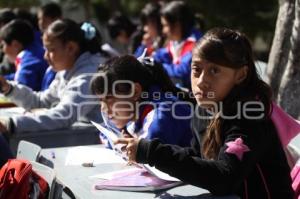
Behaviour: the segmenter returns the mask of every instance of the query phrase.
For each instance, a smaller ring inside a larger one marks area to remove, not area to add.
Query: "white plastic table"
[[[169,189],[164,191],[154,192],[137,192],[121,191],[99,190],[95,190],[93,186],[99,179],[89,177],[94,175],[124,169],[124,167],[129,167],[124,164],[119,163],[97,164],[92,167],[84,167],[80,165],[65,165],[66,157],[69,149],[72,149],[72,147],[63,147],[61,148],[56,148],[42,149],[41,155],[42,155],[54,163],[54,170],[56,174],[56,178],[62,183],[70,189],[71,189],[76,198],[85,199],[97,199],[101,198],[106,199],[144,199],[161,198],[166,199],[177,198],[186,198],[213,199],[239,199],[236,196],[218,197],[211,196],[207,190],[197,187],[190,185],[185,185]],[[89,147],[102,147],[104,146],[98,145],[92,145]],[[56,154],[54,159],[53,154]]]

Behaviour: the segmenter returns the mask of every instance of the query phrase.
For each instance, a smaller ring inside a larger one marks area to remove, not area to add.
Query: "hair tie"
[[[91,23],[85,22],[81,25],[81,28],[84,32],[85,33],[85,37],[87,40],[91,40],[92,39],[96,36],[96,31],[95,27],[90,24]]]

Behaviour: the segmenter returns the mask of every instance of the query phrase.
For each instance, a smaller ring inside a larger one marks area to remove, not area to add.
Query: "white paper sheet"
[[[151,174],[163,180],[170,181],[179,182],[180,180],[167,174],[168,173],[165,173],[159,170],[154,167],[149,166],[151,165],[145,164],[143,165],[146,170]]]
[[[21,115],[24,115],[25,111],[25,109],[21,107],[13,107],[9,108],[1,108],[0,111],[0,116],[9,117]]]
[[[120,156],[124,159],[128,160],[128,158],[125,152],[122,152],[121,148],[125,145],[123,144],[114,144],[117,140],[119,137],[114,133],[110,130],[106,128],[100,124],[97,123],[93,121],[90,122],[100,131],[100,132],[104,134],[114,151]]]
[[[103,148],[81,146],[69,149],[66,158],[65,165],[81,165],[84,163],[93,163],[93,165],[99,164],[116,163],[127,163],[121,157],[116,155],[114,151],[109,149]]]
[[[111,145],[114,145],[114,143],[118,138],[118,136],[109,130],[105,128],[105,127],[100,124],[97,123],[93,121],[90,122],[101,132],[106,136],[109,141]]]
[[[94,178],[108,180],[112,180],[113,178],[119,174],[121,174],[127,171],[129,172],[132,171],[140,170],[140,168],[135,167],[131,168],[115,171],[104,173],[93,175],[88,177],[90,178]]]

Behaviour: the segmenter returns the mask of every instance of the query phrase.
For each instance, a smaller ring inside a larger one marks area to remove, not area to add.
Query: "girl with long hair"
[[[124,143],[130,161],[141,163],[147,163],[187,183],[207,189],[214,195],[224,195],[235,194],[242,198],[254,199],[261,198],[283,198],[288,199],[293,198],[293,192],[291,184],[290,169],[276,129],[271,119],[272,107],[270,87],[260,79],[255,69],[250,42],[245,35],[237,31],[223,28],[208,31],[197,44],[193,52],[191,79],[192,90],[198,105],[206,110],[207,117],[204,121],[203,116],[195,113],[193,130],[194,134],[191,148],[181,148],[177,146],[165,145],[158,140],[149,141],[142,139],[121,139],[116,143]],[[208,125],[202,125],[206,120]],[[197,117],[201,116],[201,120]]]

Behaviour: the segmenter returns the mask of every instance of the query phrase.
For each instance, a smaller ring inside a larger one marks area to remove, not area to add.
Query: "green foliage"
[[[32,6],[39,5],[39,0],[0,0],[0,8],[9,7],[13,8],[17,7],[22,8],[28,8]]]
[[[201,28],[204,32],[213,27],[227,27],[240,30],[244,32],[252,39],[256,38],[257,36],[262,37],[266,44],[270,46],[275,28],[278,9],[278,0],[252,0],[248,1],[244,0],[185,0],[194,12],[197,13]],[[126,14],[137,21],[140,12],[146,3],[158,0],[81,0],[59,0],[63,3],[68,2],[77,2],[82,5],[91,3],[93,15],[101,22],[105,24],[113,12],[118,11],[122,12]],[[26,8],[39,5],[41,0],[0,0],[0,7],[17,7]],[[165,0],[163,1],[167,2],[170,0]]]
[[[119,11],[124,13],[133,18],[138,17],[140,11],[148,1],[149,0],[112,0],[92,0],[92,4],[94,11],[94,12],[97,17],[99,21],[104,22],[108,20],[108,19],[114,11]]]
[[[110,15],[110,9],[108,4],[103,1],[99,0],[95,2],[92,2],[93,11],[98,20],[102,23],[104,23],[109,19]]]
[[[253,0],[249,1],[241,0],[187,0],[188,4],[193,8],[195,12],[199,12],[202,14],[205,26],[205,30],[206,29],[223,26],[238,29],[246,33],[249,37],[253,38],[258,35],[264,36],[268,36],[269,34],[274,32],[276,21],[277,14],[278,10],[278,0]]]
[[[140,12],[145,5],[145,4],[149,2],[150,1],[144,0],[133,1],[127,0],[121,0],[121,6],[127,9],[124,11],[132,15],[133,16],[138,17]]]

